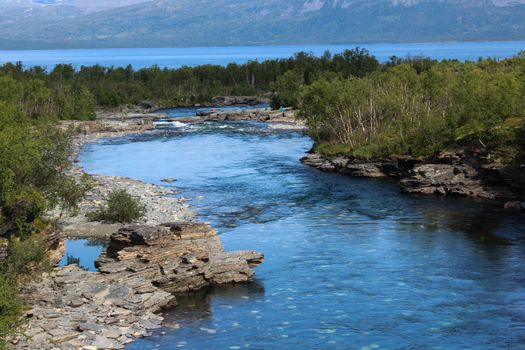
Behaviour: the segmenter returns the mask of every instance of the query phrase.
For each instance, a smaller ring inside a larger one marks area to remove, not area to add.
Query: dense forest
[[[57,127],[59,119],[94,119],[97,109],[116,108],[128,105],[185,106],[209,102],[216,95],[262,95],[271,97],[273,107],[288,106],[299,109],[299,116],[306,120],[318,151],[327,155],[345,154],[360,158],[390,157],[396,155],[430,156],[442,150],[464,147],[481,147],[507,162],[523,160],[525,147],[525,52],[506,60],[483,59],[476,62],[438,61],[423,57],[393,58],[383,64],[363,49],[357,48],[333,55],[327,52],[319,58],[303,52],[287,59],[222,66],[208,65],[175,69],[164,69],[155,66],[139,70],[97,66],[74,68],[68,64],[58,65],[49,71],[42,67],[24,67],[22,63],[8,63],[0,67],[0,348],[5,345],[6,338],[22,321],[24,305],[18,298],[18,284],[28,278],[29,272],[45,268],[45,233],[53,229],[53,223],[43,215],[51,208],[73,209],[88,187],[65,175],[71,157],[70,133]]]

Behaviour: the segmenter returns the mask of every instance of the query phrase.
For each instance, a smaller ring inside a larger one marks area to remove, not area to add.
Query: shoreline
[[[176,190],[124,177],[88,174],[80,166],[73,166],[69,172],[78,179],[86,173],[94,184],[79,206],[78,216],[67,215],[60,218],[49,255],[54,257],[56,262],[65,254],[65,239],[80,238],[109,241],[108,248],[96,262],[98,272],[85,271],[74,265],[54,269],[49,273],[43,274],[39,280],[24,286],[21,291],[23,298],[33,306],[26,314],[28,325],[24,332],[29,338],[17,337],[11,340],[9,349],[122,349],[136,339],[152,335],[153,330],[163,327],[162,311],[176,305],[176,296],[217,285],[250,282],[254,274],[253,268],[264,261],[264,255],[255,251],[225,252],[217,232],[207,224],[195,222],[195,213],[184,198],[176,197]],[[86,144],[100,140],[150,132],[155,129],[154,121],[164,115],[148,114],[122,119],[122,117],[85,122],[69,121],[62,123],[62,129],[74,129],[79,133],[73,140],[73,158],[77,159],[82,149]],[[112,188],[122,188],[141,198],[147,207],[147,215],[143,222],[128,225],[91,222],[84,215],[99,206]],[[60,213],[53,211],[49,216],[55,216]]]
[[[431,160],[412,157],[399,157],[391,159],[365,161],[353,158],[341,156],[328,157],[314,152],[308,154],[301,159],[302,163],[324,172],[339,173],[351,177],[376,178],[390,178],[398,180],[398,184],[402,193],[462,197],[492,201],[501,204],[503,209],[525,212],[525,166],[507,167],[500,163],[491,161],[475,154],[467,154],[463,152],[451,153],[443,153]]]

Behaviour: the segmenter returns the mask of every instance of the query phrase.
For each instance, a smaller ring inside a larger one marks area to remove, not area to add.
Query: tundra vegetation
[[[129,223],[143,218],[146,214],[146,206],[141,202],[139,197],[134,196],[130,194],[124,189],[118,189],[109,193],[107,203],[97,210],[88,214],[89,218],[95,221],[105,221],[113,223]]]
[[[327,155],[345,154],[360,158],[390,157],[397,155],[431,156],[443,150],[465,147],[481,147],[507,162],[518,161],[525,158],[525,52],[505,60],[481,59],[475,62],[462,62],[455,60],[438,61],[422,57],[397,58],[381,63],[364,49],[357,48],[333,55],[327,52],[319,58],[302,51],[291,58],[222,66],[208,65],[175,69],[163,69],[157,66],[136,70],[130,66],[122,68],[97,66],[74,68],[68,64],[58,65],[49,71],[43,67],[24,67],[22,63],[10,63],[0,66],[0,240],[0,348],[5,347],[7,338],[15,333],[23,321],[24,304],[18,297],[19,284],[31,277],[31,272],[45,269],[46,234],[54,227],[44,215],[51,207],[74,211],[86,188],[86,184],[65,176],[71,154],[70,135],[55,126],[59,119],[91,120],[95,118],[96,109],[145,104],[169,107],[209,102],[215,95],[265,95],[271,97],[273,107],[284,106],[298,108],[300,116],[306,120],[318,151]],[[139,218],[145,214],[142,205],[126,193],[113,193],[107,206],[97,213],[101,219],[124,222]]]
[[[525,137],[525,57],[521,54],[513,58],[500,61],[487,59],[471,62],[445,61],[439,62],[427,59],[392,60],[383,65],[381,69],[368,71],[362,76],[353,75],[347,78],[337,75],[324,75],[309,84],[304,84],[296,93],[302,117],[306,119],[316,143],[317,150],[328,155],[344,154],[360,158],[386,158],[397,155],[407,155],[429,157],[441,151],[468,148],[482,149],[506,162],[520,160],[523,156]]]

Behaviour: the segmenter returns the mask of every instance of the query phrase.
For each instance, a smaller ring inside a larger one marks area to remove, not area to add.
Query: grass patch
[[[339,156],[348,155],[351,151],[351,150],[350,146],[344,144],[332,143],[324,143],[326,144],[322,144],[316,145],[314,150],[318,153],[322,154],[322,155],[331,157],[332,156]]]

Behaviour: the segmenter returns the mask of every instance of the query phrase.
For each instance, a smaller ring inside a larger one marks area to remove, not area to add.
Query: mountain
[[[268,0],[262,1],[248,0],[3,0],[0,6],[0,49],[120,47],[157,47],[335,43],[401,42],[487,40],[525,40],[525,0]]]

